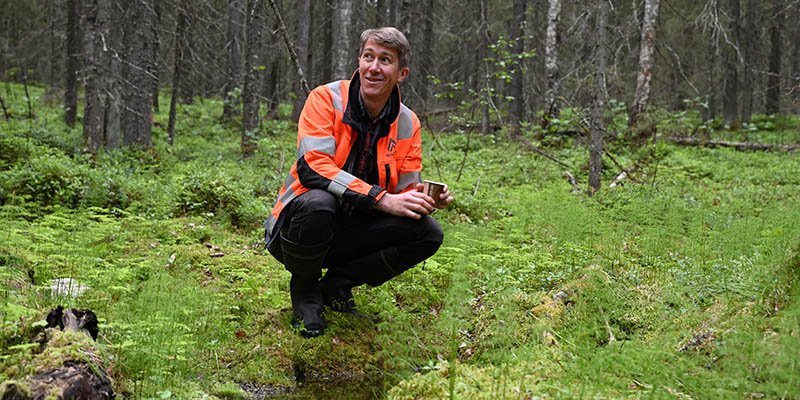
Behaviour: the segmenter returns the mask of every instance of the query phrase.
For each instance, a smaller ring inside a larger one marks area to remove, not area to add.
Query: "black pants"
[[[328,191],[313,189],[294,199],[283,212],[286,213],[280,234],[270,243],[269,250],[279,261],[283,262],[280,243],[283,237],[296,244],[311,246],[330,241],[330,246],[322,267],[333,269],[346,268],[349,261],[394,247],[399,260],[393,260],[408,269],[430,257],[437,251],[443,240],[443,231],[438,222],[430,216],[424,216],[419,220],[391,215],[377,211],[354,215],[345,215],[336,197]]]

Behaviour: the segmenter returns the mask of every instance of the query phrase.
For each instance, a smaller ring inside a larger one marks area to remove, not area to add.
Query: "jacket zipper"
[[[391,173],[389,164],[384,164],[385,168],[385,188],[388,192],[389,188],[390,176]]]

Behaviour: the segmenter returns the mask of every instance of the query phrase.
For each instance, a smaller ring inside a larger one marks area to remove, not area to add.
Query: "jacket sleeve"
[[[337,144],[334,133],[336,117],[331,93],[324,85],[313,90],[309,95],[302,112],[298,124],[297,161],[297,173],[301,184],[307,188],[327,190],[343,200],[352,204],[355,208],[367,210],[373,207],[378,200],[386,193],[379,185],[371,185],[347,172],[342,170],[335,162],[335,157],[337,150]]]

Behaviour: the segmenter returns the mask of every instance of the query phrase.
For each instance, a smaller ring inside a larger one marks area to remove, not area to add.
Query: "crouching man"
[[[408,77],[411,50],[406,37],[394,27],[365,30],[361,36],[358,69],[350,80],[337,81],[316,88],[309,95],[298,123],[297,158],[280,190],[276,203],[266,222],[267,250],[291,272],[290,289],[294,326],[306,337],[320,336],[324,331],[323,305],[340,312],[356,312],[352,289],[363,284],[378,286],[430,257],[437,251],[443,240],[442,228],[430,215],[435,209],[447,207],[454,200],[447,187],[435,199],[423,192],[420,177],[422,158],[420,123],[416,115],[401,102],[398,84]],[[323,278],[322,268],[328,268]]]

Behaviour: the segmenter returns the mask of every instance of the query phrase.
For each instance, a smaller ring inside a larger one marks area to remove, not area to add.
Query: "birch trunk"
[[[524,111],[523,90],[524,85],[523,74],[523,61],[520,57],[524,50],[524,29],[525,13],[527,2],[526,0],[514,0],[513,5],[513,15],[509,33],[510,39],[514,41],[512,52],[515,57],[515,62],[512,63],[511,84],[510,82],[509,94],[513,99],[511,102],[509,110],[509,132],[511,137],[516,137],[520,135],[520,128],[522,117]]]
[[[639,63],[639,72],[631,111],[629,116],[628,127],[634,127],[640,114],[645,111],[650,100],[651,83],[653,75],[655,46],[656,24],[658,16],[659,0],[645,0],[643,21],[641,35]]]
[[[549,0],[548,15],[545,46],[545,65],[546,85],[544,111],[543,126],[545,127],[549,124],[549,120],[559,115],[559,106],[557,103],[557,99],[560,94],[559,82],[558,55],[558,48],[560,40],[559,33],[559,23],[561,11],[561,0]]]
[[[353,62],[355,57],[351,51],[352,45],[350,35],[350,29],[353,18],[352,12],[354,5],[353,0],[337,0],[332,32],[334,51],[334,75],[333,79],[349,79],[354,71],[354,66]]]

